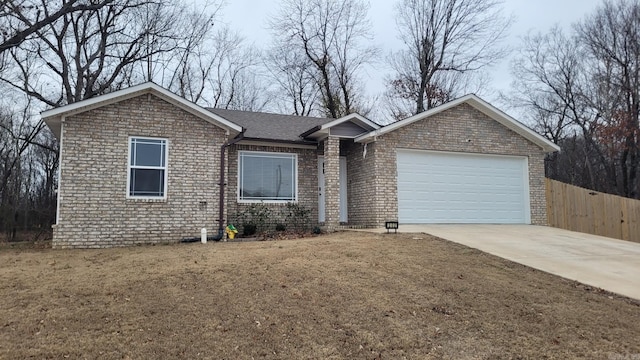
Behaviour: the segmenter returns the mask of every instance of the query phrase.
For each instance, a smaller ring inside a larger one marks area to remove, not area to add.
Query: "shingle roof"
[[[246,129],[245,138],[303,142],[304,140],[299,136],[306,131],[334,120],[334,119],[287,115],[268,113],[233,110],[213,108],[208,108],[208,110]]]

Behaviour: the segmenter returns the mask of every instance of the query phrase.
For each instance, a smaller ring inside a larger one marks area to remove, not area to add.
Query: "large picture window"
[[[254,152],[239,152],[239,174],[238,178],[239,186],[239,201],[263,201],[286,202],[297,200],[297,158],[296,154]]]
[[[156,198],[162,198],[166,197],[167,159],[167,139],[131,137],[129,147],[128,197]]]

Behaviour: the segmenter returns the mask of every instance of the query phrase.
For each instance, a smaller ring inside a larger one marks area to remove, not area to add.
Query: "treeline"
[[[58,163],[57,143],[50,132],[43,131],[43,125],[32,126],[27,114],[23,112],[16,112],[12,113],[0,110],[0,231],[0,239],[16,240],[22,231],[29,230],[29,234],[22,234],[30,239],[47,238],[50,232],[50,226],[55,222],[56,206],[56,196],[55,192]]]
[[[522,106],[529,122],[535,125],[537,131],[561,146],[562,152],[549,156],[547,164],[547,176],[565,182],[595,190],[631,198],[640,198],[639,179],[640,155],[640,2],[631,0],[604,1],[597,10],[577,23],[567,32],[558,27],[545,34],[532,35],[526,38],[521,52],[513,67],[515,77],[513,102]]]

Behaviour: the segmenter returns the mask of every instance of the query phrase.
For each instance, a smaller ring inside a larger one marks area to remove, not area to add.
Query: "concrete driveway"
[[[531,267],[636,299],[640,299],[640,243],[625,241],[549,227],[526,225],[468,225],[464,224],[448,225],[401,225],[400,232],[422,232],[453,241]]]

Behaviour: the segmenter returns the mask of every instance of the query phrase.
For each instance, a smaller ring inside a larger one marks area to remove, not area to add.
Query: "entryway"
[[[340,217],[339,221],[345,223],[348,221],[347,192],[347,172],[346,157],[340,157],[339,166],[339,189],[340,211]],[[324,157],[320,156],[318,159],[318,189],[319,193],[318,206],[318,221],[321,223],[325,222],[325,183],[324,174],[325,170],[324,161]]]

